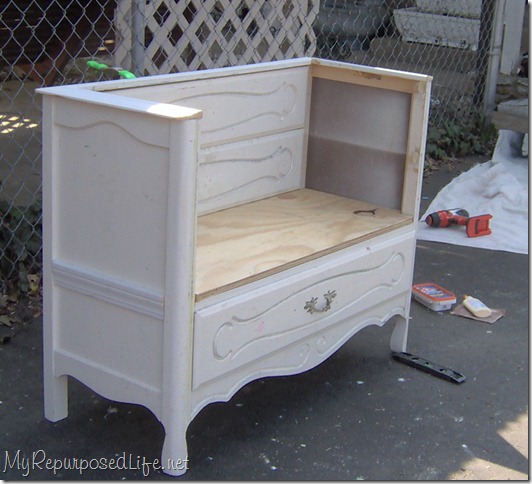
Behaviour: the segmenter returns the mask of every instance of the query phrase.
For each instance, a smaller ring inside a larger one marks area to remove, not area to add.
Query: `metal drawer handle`
[[[332,290],[323,295],[325,299],[325,305],[321,308],[317,308],[318,298],[314,297],[309,301],[305,303],[304,309],[311,314],[315,313],[322,313],[326,312],[331,309],[332,300],[336,297],[337,294],[335,290]]]

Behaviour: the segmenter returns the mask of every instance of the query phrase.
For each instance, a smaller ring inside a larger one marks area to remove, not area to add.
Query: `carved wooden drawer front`
[[[201,148],[216,145],[300,128],[304,126],[307,105],[306,82],[308,71],[304,68],[295,68],[284,71],[263,72],[259,75],[253,73],[219,78],[214,83],[212,79],[195,80],[159,86],[154,90],[152,86],[132,89],[124,89],[120,91],[121,95],[199,109],[203,111],[200,140]]]
[[[208,381],[253,362],[315,333],[326,329],[371,307],[410,289],[410,275],[414,244],[413,234],[409,233],[380,243],[367,243],[327,258],[327,263],[322,260],[306,264],[306,269],[291,277],[268,284],[258,289],[197,311],[195,315],[193,369],[193,389],[197,388]]]
[[[213,211],[221,207],[234,205],[278,192],[298,189],[302,174],[302,166],[299,162],[303,156],[303,128],[291,131],[204,149],[200,150],[199,176],[201,181],[198,185],[198,212],[203,213]]]

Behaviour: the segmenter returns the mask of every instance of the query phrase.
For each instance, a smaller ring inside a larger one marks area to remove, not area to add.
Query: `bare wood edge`
[[[338,69],[333,65],[329,66],[318,63],[311,64],[311,73],[313,77],[348,83],[401,92],[410,93],[420,92],[429,78],[413,79],[396,75],[394,71],[382,69],[378,72],[344,69]]]
[[[427,100],[430,99],[430,81],[423,86],[423,90],[412,94],[409,127],[409,134],[407,142],[407,151],[406,155],[402,199],[401,212],[407,214],[411,215],[417,219],[419,211],[419,200],[421,193],[421,184],[420,180],[423,171],[426,139],[426,129],[422,129],[421,132],[416,127],[425,127],[428,121],[428,104]]]
[[[344,249],[386,233],[405,227],[413,223],[413,218],[409,218],[390,225],[336,245],[313,253],[309,255],[278,266],[262,272],[216,288],[195,295],[195,302],[199,302],[207,298],[245,285],[267,277],[292,268],[305,263]]]

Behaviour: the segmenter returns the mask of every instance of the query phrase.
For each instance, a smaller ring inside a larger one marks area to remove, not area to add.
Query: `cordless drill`
[[[468,237],[476,237],[491,234],[491,230],[489,224],[492,215],[487,214],[471,217],[469,215],[468,211],[457,207],[456,209],[442,210],[432,213],[426,217],[425,222],[432,227],[439,227],[443,228],[453,225],[464,225],[466,228],[466,233]]]

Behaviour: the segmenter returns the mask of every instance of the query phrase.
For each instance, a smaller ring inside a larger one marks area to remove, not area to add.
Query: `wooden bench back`
[[[203,110],[203,117],[200,122],[199,145],[198,213],[204,214],[302,187],[304,182],[308,91],[308,67],[302,66],[293,68],[268,71],[171,83],[155,88],[149,86],[120,90],[120,95]]]

